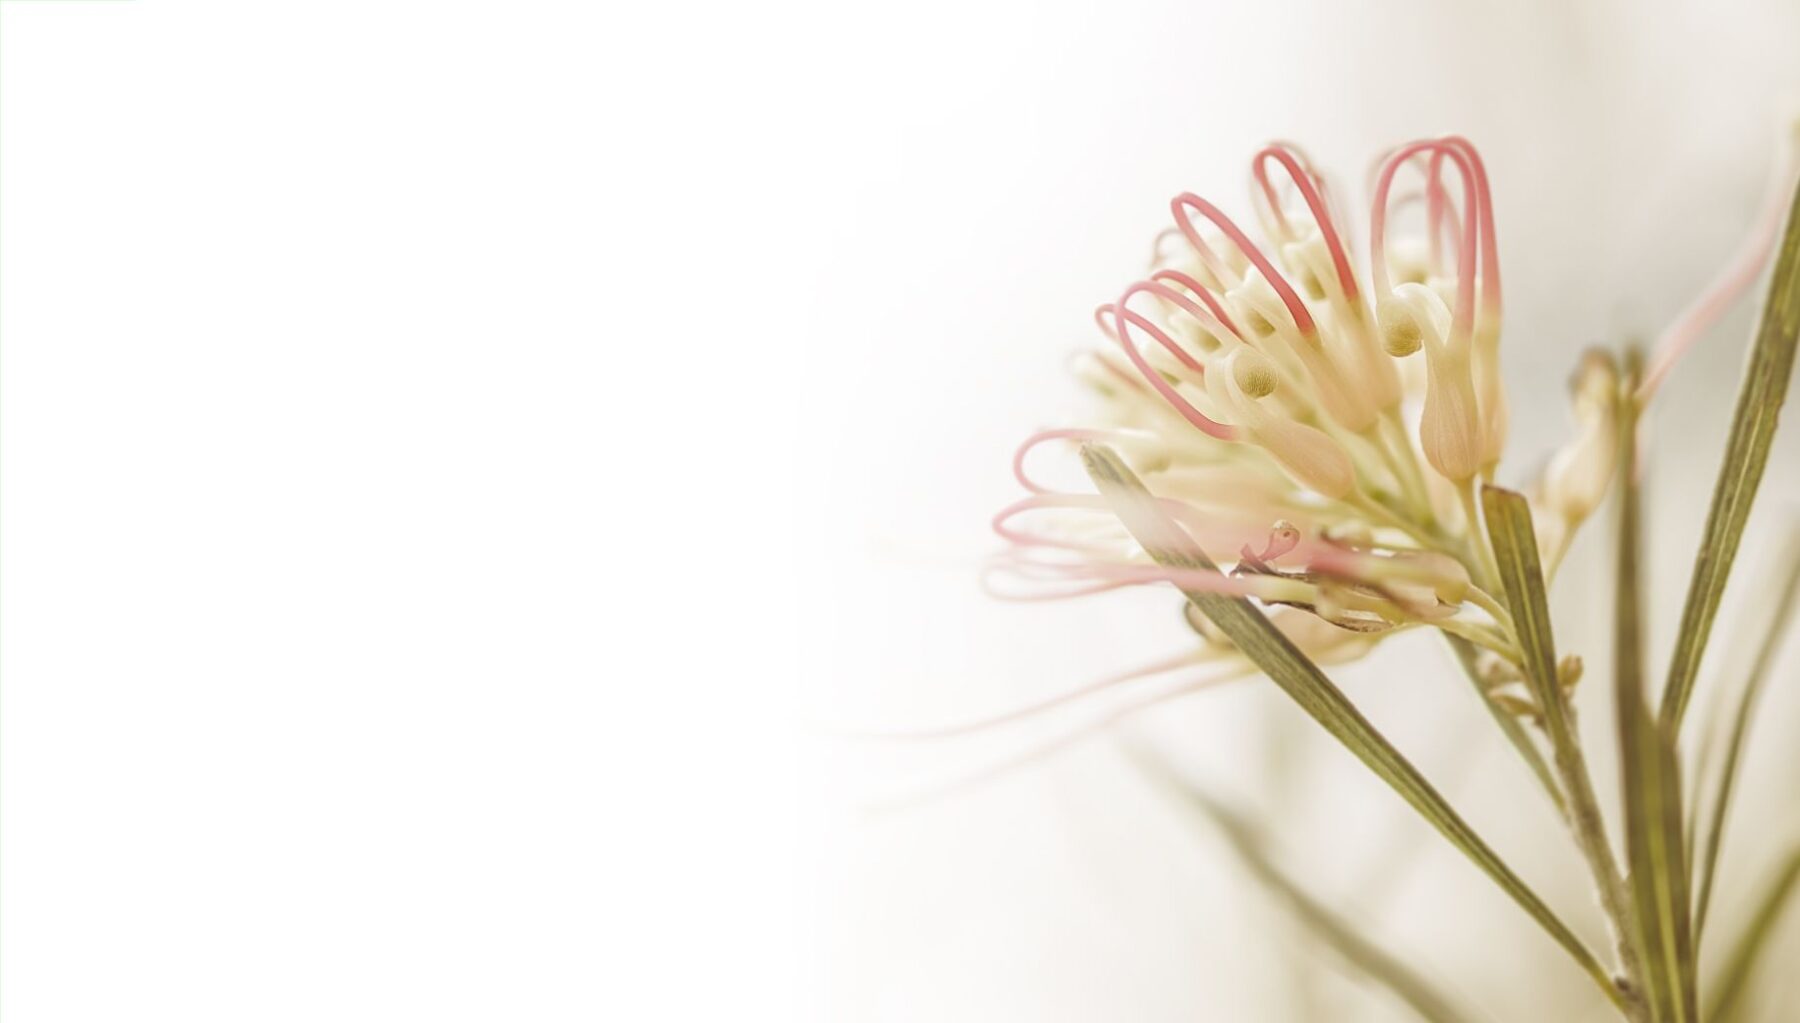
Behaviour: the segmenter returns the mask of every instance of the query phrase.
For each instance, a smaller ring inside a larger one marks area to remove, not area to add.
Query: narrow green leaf
[[[1760,322],[1743,379],[1731,429],[1705,528],[1698,550],[1661,705],[1660,718],[1671,735],[1678,735],[1743,531],[1768,460],[1781,409],[1788,392],[1800,330],[1800,202],[1789,213]]]
[[[1614,929],[1622,967],[1635,986],[1642,980],[1641,942],[1637,942],[1630,927],[1631,909],[1580,743],[1574,711],[1560,685],[1545,582],[1528,501],[1515,491],[1484,485],[1481,498],[1489,539],[1522,653],[1522,666],[1528,687],[1540,709],[1566,799],[1570,826],[1592,876],[1603,908]]]
[[[1652,718],[1645,693],[1643,655],[1639,493],[1636,465],[1635,359],[1627,373],[1626,401],[1622,402],[1620,488],[1614,635],[1615,705],[1620,749],[1627,859],[1630,865],[1633,917],[1642,950],[1647,984],[1657,1018],[1675,1023],[1697,1023],[1696,984],[1689,915],[1689,877],[1683,829],[1679,764],[1671,734]]]
[[[1138,746],[1127,746],[1125,750],[1135,764],[1165,793],[1209,818],[1253,877],[1283,902],[1305,928],[1351,967],[1389,990],[1423,1019],[1435,1023],[1459,1023],[1471,1018],[1450,998],[1404,960],[1364,937],[1365,927],[1334,911],[1276,865],[1257,829],[1247,819],[1173,772],[1166,762]]]
[[[1557,678],[1556,652],[1535,532],[1527,500],[1517,492],[1489,485],[1481,489],[1483,511],[1496,563],[1522,653],[1522,665],[1527,684],[1542,713],[1546,732],[1559,756],[1565,748],[1579,755],[1572,714]]]
[[[1710,1023],[1732,1023],[1746,1003],[1743,997],[1755,967],[1800,878],[1800,851],[1787,860],[1771,885],[1751,922],[1726,960],[1710,998],[1705,1019]]]
[[[1561,945],[1617,1005],[1623,1000],[1602,963],[1451,807],[1407,759],[1357,710],[1350,700],[1249,600],[1183,587],[1186,597],[1313,719],[1357,757],[1482,870]],[[1217,572],[1217,568],[1187,533],[1163,512],[1135,474],[1108,447],[1090,444],[1082,447],[1084,466],[1125,526],[1157,564],[1176,569]]]
[[[1737,700],[1730,735],[1707,816],[1704,845],[1699,852],[1698,893],[1694,915],[1695,944],[1698,949],[1709,911],[1716,869],[1735,780],[1755,706],[1793,614],[1800,587],[1800,528],[1794,529],[1778,556],[1769,598],[1755,602],[1753,607],[1762,613],[1744,646],[1754,645],[1755,654]]]

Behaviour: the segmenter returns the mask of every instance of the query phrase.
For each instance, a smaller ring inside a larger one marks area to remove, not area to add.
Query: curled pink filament
[[[1244,256],[1269,282],[1293,319],[1296,329],[1304,336],[1310,337],[1316,333],[1316,326],[1309,311],[1289,282],[1231,219],[1210,202],[1191,193],[1183,193],[1171,201],[1171,210],[1178,226],[1191,245],[1205,257],[1211,251],[1194,225],[1188,211],[1195,211],[1219,228]],[[1213,271],[1222,282],[1228,278],[1219,269]]]
[[[1049,429],[1032,434],[1016,449],[1012,465],[1015,479],[1029,492],[1036,495],[1049,494],[1049,490],[1032,480],[1025,471],[1025,460],[1030,451],[1041,444],[1054,440],[1119,442],[1138,439],[1138,436],[1121,430],[1093,429]]]
[[[1477,223],[1479,200],[1474,172],[1463,150],[1442,141],[1421,141],[1403,147],[1388,158],[1381,170],[1372,207],[1371,232],[1372,267],[1378,294],[1388,294],[1391,290],[1385,252],[1388,200],[1395,174],[1401,165],[1417,153],[1442,153],[1456,166],[1462,179],[1464,193],[1463,226],[1458,263],[1458,288],[1452,331],[1454,337],[1466,339],[1473,331],[1475,306]]]
[[[1343,294],[1348,298],[1357,293],[1354,275],[1349,258],[1326,204],[1309,170],[1303,167],[1290,147],[1277,142],[1257,153],[1253,161],[1253,172],[1279,224],[1287,228],[1286,217],[1267,174],[1267,162],[1272,159],[1281,165],[1295,185],[1318,227],[1332,259]]]
[[[1132,337],[1130,328],[1134,326],[1147,331],[1161,344],[1175,354],[1182,363],[1203,373],[1205,368],[1200,366],[1165,333],[1140,315],[1126,308],[1127,303],[1137,293],[1159,287],[1172,295],[1172,289],[1142,282],[1130,286],[1115,304],[1112,311],[1117,332],[1117,340],[1134,366],[1151,387],[1188,422],[1207,435],[1223,440],[1235,440],[1236,430],[1232,427],[1212,420],[1181,396],[1167,380],[1148,363]]]

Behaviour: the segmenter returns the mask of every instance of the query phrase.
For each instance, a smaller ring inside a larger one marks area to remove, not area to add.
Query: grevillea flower
[[[1419,626],[1438,628],[1476,644],[1497,686],[1515,678],[1518,654],[1478,510],[1476,487],[1493,478],[1505,447],[1508,415],[1501,375],[1502,289],[1491,183],[1482,158],[1470,141],[1451,135],[1390,150],[1373,168],[1367,244],[1360,262],[1339,194],[1298,147],[1278,141],[1250,161],[1250,195],[1262,245],[1209,200],[1184,192],[1169,203],[1173,225],[1158,236],[1149,272],[1094,312],[1103,343],[1080,358],[1080,373],[1102,400],[1101,422],[1087,428],[1046,430],[1027,438],[1014,457],[1014,474],[1029,495],[999,513],[993,525],[1010,546],[993,567],[992,586],[1020,600],[1071,597],[1148,583],[1254,597],[1307,655],[1324,663],[1359,656],[1385,635]],[[1621,403],[1649,396],[1622,393],[1623,377],[1611,354],[1596,350],[1583,355],[1573,384],[1576,433],[1531,487],[1544,565],[1553,572],[1576,530],[1603,500],[1615,468]],[[1181,570],[1154,563],[1096,492],[1058,492],[1040,483],[1030,467],[1046,443],[1105,444],[1115,450],[1220,571]],[[1666,334],[1648,380],[1652,387],[1692,340],[1754,276],[1769,246],[1766,239]],[[1201,641],[1184,663],[1240,661],[1227,641],[1189,613]]]

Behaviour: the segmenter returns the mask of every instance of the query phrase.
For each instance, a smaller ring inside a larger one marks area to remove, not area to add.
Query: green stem
[[[1588,866],[1599,894],[1601,906],[1611,926],[1622,971],[1630,984],[1632,996],[1626,1009],[1627,1018],[1646,1023],[1649,1018],[1644,997],[1642,966],[1634,937],[1635,933],[1624,881],[1613,855],[1598,802],[1576,733],[1576,716],[1573,706],[1566,706],[1564,712],[1570,728],[1560,736],[1552,735],[1553,760],[1564,790],[1569,796],[1567,820],[1577,844]]]
[[[1477,586],[1483,590],[1495,587],[1500,577],[1498,565],[1483,528],[1475,491],[1475,481],[1473,477],[1455,484],[1466,520],[1466,541],[1469,548],[1469,557],[1478,571]]]

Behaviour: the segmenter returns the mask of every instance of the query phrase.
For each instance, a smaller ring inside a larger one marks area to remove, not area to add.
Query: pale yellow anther
[[[1235,382],[1245,395],[1253,399],[1261,398],[1273,393],[1277,386],[1278,378],[1274,364],[1266,357],[1251,349],[1244,347],[1233,354],[1229,361]]]
[[[1423,331],[1414,317],[1408,304],[1399,298],[1385,297],[1378,303],[1377,318],[1381,329],[1383,349],[1388,355],[1398,358],[1403,358],[1419,351],[1423,344]]]

